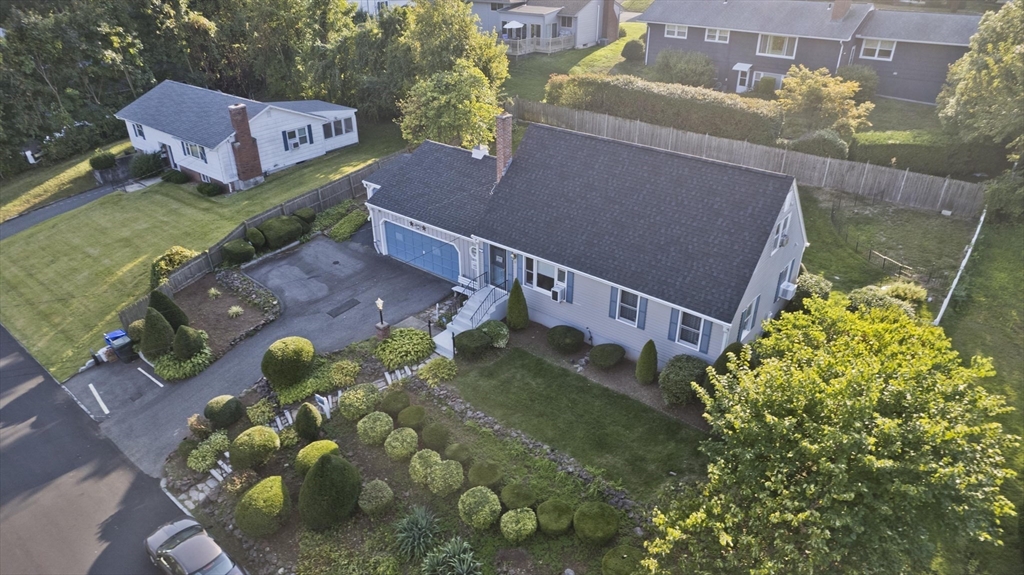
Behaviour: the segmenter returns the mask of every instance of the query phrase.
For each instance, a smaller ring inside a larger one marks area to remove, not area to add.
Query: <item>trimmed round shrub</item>
[[[447,427],[440,423],[435,422],[427,425],[423,428],[422,435],[422,440],[425,446],[439,452],[443,452],[448,444],[450,433]]]
[[[294,429],[299,436],[307,441],[315,441],[319,436],[321,425],[322,427],[323,417],[318,408],[312,404],[305,402],[300,405],[296,415]]]
[[[197,185],[197,191],[202,195],[208,197],[212,197],[220,195],[226,190],[219,184],[211,182],[202,182]]]
[[[265,238],[267,248],[271,250],[275,250],[283,247],[297,240],[303,234],[301,220],[290,216],[279,216],[269,219],[261,224],[258,228]]]
[[[257,228],[253,227],[246,230],[246,239],[255,249],[259,250],[266,244],[266,240],[262,232]]]
[[[105,151],[92,156],[89,160],[90,167],[95,170],[103,170],[113,168],[116,163],[116,156],[112,153],[108,151]]]
[[[410,400],[407,392],[400,390],[391,390],[386,393],[381,400],[378,409],[396,418],[399,413],[410,405]]]
[[[720,375],[725,375],[728,371],[728,354],[732,353],[734,355],[739,359],[743,344],[739,342],[733,342],[728,345],[725,348],[712,366],[715,372]]]
[[[501,504],[496,494],[486,487],[478,486],[470,489],[461,496],[458,503],[459,515],[463,522],[474,529],[483,530],[491,526],[499,517],[501,513]]]
[[[590,353],[590,362],[600,369],[610,369],[619,363],[625,355],[625,351],[623,347],[617,344],[607,343],[609,344],[601,344],[593,347]]]
[[[266,463],[280,448],[280,438],[272,428],[265,426],[254,426],[240,433],[232,443],[229,451],[231,466],[236,469],[246,469],[260,466]]]
[[[438,357],[431,360],[418,372],[418,376],[426,382],[431,388],[442,382],[452,380],[458,373],[456,361],[445,357]]]
[[[887,294],[884,288],[874,285],[870,285],[865,287],[852,290],[848,295],[850,302],[849,309],[852,311],[867,311],[871,309],[882,309],[891,308],[900,310],[908,316],[912,318],[916,317],[916,309],[910,304]]]
[[[658,363],[656,346],[653,340],[649,340],[642,349],[636,365],[635,376],[637,380],[640,384],[647,385],[654,383],[657,378],[657,369]]]
[[[129,168],[130,177],[138,179],[156,177],[164,168],[163,160],[159,151],[152,153],[136,153],[132,159]]]
[[[424,488],[427,484],[428,474],[432,467],[441,463],[441,456],[436,452],[429,449],[423,449],[415,453],[410,459],[409,470],[410,477],[414,484]]]
[[[255,255],[255,248],[247,241],[243,239],[236,239],[228,242],[223,245],[222,250],[225,262],[230,265],[239,265],[252,260]]]
[[[468,476],[470,485],[474,487],[480,486],[491,488],[496,488],[502,480],[503,475],[499,466],[495,463],[487,461],[482,461],[473,464],[469,470]]]
[[[428,469],[427,476],[427,486],[434,495],[441,497],[445,497],[454,493],[462,487],[464,480],[464,471],[461,463],[451,460],[446,461],[442,461]]]
[[[530,323],[527,302],[518,278],[513,281],[513,284],[508,299],[506,321],[510,330],[515,331],[524,329],[528,327]]]
[[[158,290],[153,290],[150,294],[148,306],[158,311],[168,322],[172,329],[175,333],[179,327],[183,325],[189,325],[189,319],[185,313],[169,296]]]
[[[161,176],[161,179],[169,183],[181,185],[182,184],[186,184],[192,180],[187,174],[177,170],[169,170]]]
[[[527,485],[522,483],[514,483],[504,487],[500,493],[500,499],[506,508],[510,510],[528,507],[532,507],[536,500],[533,490]]]
[[[583,332],[573,327],[565,325],[560,325],[552,328],[548,331],[547,340],[550,346],[555,350],[564,354],[570,354],[579,352],[583,348],[585,337]]]
[[[193,258],[199,255],[200,253],[180,246],[172,246],[152,262],[150,270],[150,289],[154,290],[160,285],[166,282],[169,274]]]
[[[206,404],[203,415],[207,418],[214,429],[221,429],[226,428],[238,421],[245,415],[245,409],[240,400],[233,396],[229,395],[222,395],[213,398]]]
[[[856,103],[861,103],[871,101],[875,98],[879,82],[879,77],[877,72],[871,67],[866,65],[857,64],[853,65],[845,65],[838,68],[835,75],[847,81],[858,81],[859,87],[853,98]]]
[[[141,342],[144,331],[145,323],[145,319],[140,319],[132,322],[128,325],[127,332],[128,337],[134,342],[137,343]]]
[[[582,504],[573,516],[573,523],[576,534],[582,542],[594,545],[603,545],[610,541],[616,534],[618,530],[619,516],[617,511],[611,506],[602,502],[590,502]]]
[[[787,306],[787,310],[792,311],[802,311],[804,308],[804,300],[811,297],[816,297],[827,300],[829,297],[832,287],[832,283],[821,275],[806,273],[801,273],[798,278],[796,283],[797,287],[794,293],[794,297]]]
[[[173,347],[174,330],[164,317],[153,307],[147,309],[140,346],[141,353],[150,361],[154,361],[171,352]]]
[[[316,212],[311,208],[307,207],[295,211],[292,215],[304,221],[308,224],[312,224],[316,218]]]
[[[296,456],[294,464],[296,472],[301,476],[305,476],[312,467],[322,456],[331,454],[336,455],[340,455],[340,449],[336,442],[332,440],[319,440],[311,443],[302,448]]]
[[[491,340],[491,345],[496,348],[505,348],[509,340],[509,329],[507,325],[497,320],[488,320],[481,324],[478,329],[487,335]]]
[[[643,42],[637,39],[633,39],[626,42],[621,52],[621,56],[628,61],[637,62],[644,62],[646,49]]]
[[[475,360],[479,358],[492,347],[492,341],[490,337],[480,329],[471,329],[454,335],[454,341],[455,349],[460,358],[471,360]]]
[[[618,546],[607,552],[602,559],[602,575],[631,575],[640,572],[641,561],[644,557],[644,551],[630,546]]]
[[[529,508],[519,508],[508,511],[501,516],[500,527],[503,536],[511,543],[515,544],[526,540],[536,532],[537,528],[537,519],[533,510]]]
[[[377,516],[388,509],[393,502],[394,496],[393,491],[387,483],[379,479],[376,479],[364,485],[358,499],[358,505],[361,510],[368,515],[373,516]]]
[[[472,457],[468,446],[461,443],[455,443],[448,446],[444,451],[444,457],[447,459],[457,461],[461,463],[466,463],[470,461]]]
[[[540,530],[547,535],[552,536],[559,536],[568,532],[572,525],[574,514],[573,506],[563,501],[556,499],[550,499],[539,505],[536,512]]]
[[[435,343],[427,332],[412,328],[398,328],[391,331],[390,336],[381,342],[373,352],[389,371],[404,366],[417,364],[430,356],[435,351]]]
[[[356,421],[368,414],[374,411],[379,400],[379,392],[374,384],[370,383],[365,383],[350,388],[342,393],[338,402],[338,412],[346,419],[350,421]]]
[[[311,232],[312,228],[311,224],[302,219],[295,216],[291,216],[299,225],[303,235]]]
[[[206,339],[201,331],[192,328],[186,325],[179,327],[175,335],[172,346],[173,351],[176,358],[182,361],[187,361],[203,350],[206,345]]]
[[[357,431],[360,441],[367,445],[377,446],[382,445],[394,428],[392,417],[386,413],[378,411],[370,413],[361,419],[357,425]]]
[[[659,377],[659,384],[665,405],[686,405],[695,403],[697,399],[696,393],[691,385],[692,382],[701,385],[705,383],[707,363],[699,358],[684,354],[673,357],[666,365]]]
[[[849,153],[849,146],[840,136],[837,132],[831,129],[823,129],[805,134],[789,143],[789,148],[794,151],[824,157],[840,159],[846,159]]]
[[[399,412],[397,419],[397,424],[399,427],[412,428],[418,430],[422,428],[425,422],[426,414],[425,409],[421,406],[415,405],[411,405]]]
[[[290,494],[281,476],[270,476],[255,485],[244,494],[236,505],[235,510],[235,523],[243,532],[251,537],[266,537],[277,531],[290,512],[291,507]]]
[[[277,390],[289,388],[301,382],[307,375],[313,363],[314,355],[314,348],[312,343],[307,339],[301,337],[293,336],[280,339],[271,344],[262,359],[261,370],[273,389]]]
[[[410,428],[400,427],[391,432],[385,441],[384,445],[386,454],[393,460],[398,461],[404,460],[410,458],[416,451],[418,444],[418,437],[415,431]]]
[[[886,295],[905,302],[914,306],[920,306],[927,300],[927,290],[918,284],[903,280],[899,280],[882,288]]]
[[[359,499],[362,483],[360,472],[355,466],[340,456],[331,454],[320,457],[305,476],[299,493],[299,509],[301,522],[308,528],[314,530],[323,530],[338,524],[351,515],[355,509]]]

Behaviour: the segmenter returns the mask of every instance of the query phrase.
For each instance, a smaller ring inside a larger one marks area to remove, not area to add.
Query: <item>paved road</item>
[[[41,208],[34,210],[0,224],[0,240],[5,239],[44,221],[87,204],[112,192],[113,188],[108,184],[58,201]]]
[[[44,574],[121,574],[141,575],[156,573],[143,551],[142,538],[160,524],[183,514],[159,489],[158,481],[139,472],[110,441],[101,437],[95,424],[4,328],[0,327],[0,575]]]

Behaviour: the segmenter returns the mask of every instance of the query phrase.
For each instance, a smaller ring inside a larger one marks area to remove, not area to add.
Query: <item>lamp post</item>
[[[383,308],[384,302],[380,297],[374,302],[378,310],[379,314],[380,323],[376,325],[377,331],[377,337],[380,341],[386,339],[390,334],[390,326],[384,322],[383,315]]]
[[[384,301],[380,298],[378,298],[375,303],[377,308],[379,312],[380,320],[380,324],[384,325],[383,314],[383,307]]]

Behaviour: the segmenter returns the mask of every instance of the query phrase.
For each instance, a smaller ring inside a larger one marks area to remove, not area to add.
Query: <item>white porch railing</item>
[[[500,41],[507,46],[507,55],[522,55],[536,52],[545,53],[552,53],[572,49],[575,45],[575,35],[568,35],[555,38],[535,38],[516,40],[512,40],[504,39]]]

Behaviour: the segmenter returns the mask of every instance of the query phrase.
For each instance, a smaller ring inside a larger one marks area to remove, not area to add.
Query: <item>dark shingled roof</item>
[[[266,104],[256,101],[169,80],[165,80],[145,94],[116,113],[116,117],[159,130],[184,140],[209,148],[214,148],[234,133],[227,106],[238,103],[246,104],[249,117],[253,117],[265,108]]]
[[[367,181],[380,186],[368,203],[469,238],[474,233],[496,179],[496,159],[492,156],[474,159],[469,150],[426,141],[412,153],[400,157],[367,177]]]
[[[741,31],[841,40],[850,40],[872,7],[870,4],[852,4],[847,14],[838,21],[831,21],[831,11],[828,3],[796,0],[731,0],[724,2],[717,0],[655,0],[647,10],[633,21],[640,22],[676,24],[698,27],[720,28]]]
[[[794,181],[793,177],[577,133],[532,123],[503,178],[497,185],[475,235],[727,322],[731,322]]]
[[[299,100],[297,101],[288,101],[268,102],[267,104],[273,106],[301,113],[312,114],[317,114],[318,112],[337,111],[354,111],[354,108],[344,106],[326,102],[319,100]]]
[[[971,36],[976,34],[982,15],[916,12],[885,10],[875,10],[868,17],[863,27],[856,36],[864,38],[891,39],[899,41],[964,46],[969,46]]]

